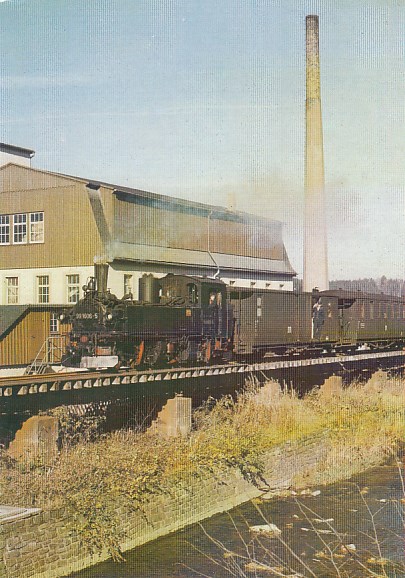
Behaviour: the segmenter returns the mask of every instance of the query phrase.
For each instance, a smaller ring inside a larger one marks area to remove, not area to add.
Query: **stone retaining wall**
[[[244,479],[239,471],[229,470],[210,475],[203,480],[195,478],[174,487],[170,495],[158,495],[145,505],[144,513],[119,511],[121,522],[119,530],[125,531],[126,538],[121,547],[125,551],[191,524],[232,508],[270,490],[276,493],[295,485],[299,478],[301,485],[315,473],[321,481],[320,473],[325,472],[325,464],[330,463],[331,449],[327,436],[323,435],[277,448],[265,456],[265,478],[267,487],[260,490]],[[91,557],[82,546],[68,511],[62,509],[51,512],[28,511],[17,519],[0,517],[0,576],[7,578],[51,578],[64,576],[104,560],[108,557],[106,552]],[[352,463],[352,470],[344,477],[379,464],[384,456],[373,454],[372,460],[366,456]],[[341,478],[348,470],[335,468]],[[328,482],[333,481],[329,474]]]

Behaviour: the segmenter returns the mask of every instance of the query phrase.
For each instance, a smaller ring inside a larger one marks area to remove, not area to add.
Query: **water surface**
[[[348,481],[325,487],[313,488],[321,490],[320,495],[300,495],[253,504],[248,503],[227,513],[215,516],[200,525],[195,525],[126,553],[126,562],[119,564],[109,561],[71,576],[84,578],[188,578],[199,576],[226,578],[233,576],[272,576],[289,571],[319,578],[338,576],[336,567],[340,568],[341,575],[356,578],[371,576],[370,569],[378,575],[384,567],[387,578],[404,577],[405,573],[399,565],[404,562],[403,489],[397,466],[385,466],[371,470]],[[279,537],[264,537],[254,541],[248,526],[269,523],[275,524],[282,531]],[[274,569],[273,573],[250,566],[253,561],[263,563]],[[395,564],[381,566],[381,556]],[[341,545],[349,546],[347,551]]]

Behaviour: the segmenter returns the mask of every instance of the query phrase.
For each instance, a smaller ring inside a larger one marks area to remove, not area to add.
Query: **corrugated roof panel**
[[[206,267],[216,272],[217,265],[221,270],[244,271],[251,271],[267,273],[278,273],[294,275],[295,273],[287,259],[281,260],[276,260],[255,258],[236,255],[213,253],[211,258],[209,253],[205,251],[195,251],[183,249],[176,249],[156,246],[113,242],[110,247],[109,254],[109,260],[114,261],[127,260],[148,263],[155,263],[171,265],[184,265],[192,267]]]

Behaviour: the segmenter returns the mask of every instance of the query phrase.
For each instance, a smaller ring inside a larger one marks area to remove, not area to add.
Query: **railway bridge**
[[[402,368],[405,364],[405,351],[374,352],[357,351],[351,354],[304,359],[288,359],[280,360],[269,358],[260,363],[235,363],[214,366],[105,372],[56,373],[44,375],[27,375],[0,379],[0,441],[7,445],[24,421],[32,416],[58,406],[68,406],[75,413],[84,415],[101,413],[106,415],[109,429],[124,427],[146,427],[155,417],[167,400],[180,393],[192,399],[193,406],[197,407],[210,397],[217,398],[226,394],[233,394],[244,386],[249,379],[260,381],[273,378],[288,387],[293,387],[301,393],[316,385],[320,385],[329,375],[342,375],[347,380],[362,376],[368,377],[379,368]]]

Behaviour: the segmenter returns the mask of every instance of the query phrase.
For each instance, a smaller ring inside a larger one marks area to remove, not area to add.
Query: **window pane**
[[[37,277],[38,285],[38,303],[43,304],[49,303],[49,276],[39,276]]]
[[[10,242],[10,216],[8,215],[0,215],[0,244],[9,244]]]
[[[6,300],[7,304],[18,304],[18,297],[19,299],[18,290],[19,290],[18,283],[18,277],[9,277],[7,278],[6,279]]]
[[[50,333],[58,333],[59,329],[59,320],[57,314],[53,313],[52,312],[50,319]]]
[[[39,243],[44,242],[44,213],[42,212],[30,213],[30,243]]]
[[[67,297],[68,303],[73,304],[78,302],[79,300],[80,283],[78,274],[67,275]]]
[[[13,242],[16,244],[27,243],[27,214],[14,214]]]

